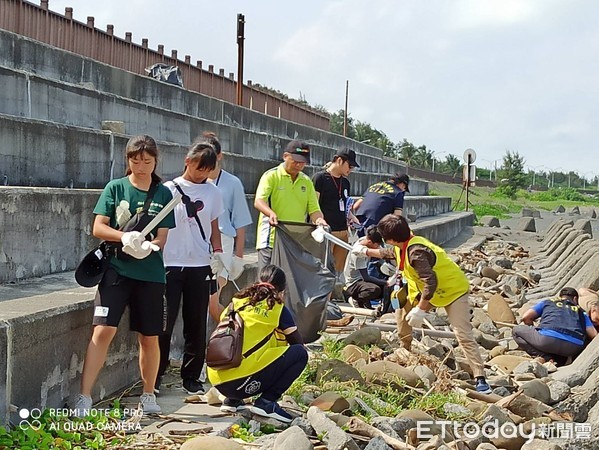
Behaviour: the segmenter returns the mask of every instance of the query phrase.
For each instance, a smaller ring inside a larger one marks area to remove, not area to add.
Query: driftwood
[[[431,330],[416,328],[412,329],[418,333],[419,333],[433,337],[444,338],[450,338],[455,339],[455,333],[447,331]],[[394,324],[386,324],[374,322],[375,323],[367,323],[362,324],[365,326],[370,327],[374,327],[378,328],[383,331],[393,331],[398,327]]]
[[[355,434],[372,438],[377,437],[382,437],[387,444],[396,450],[416,450],[413,446],[405,443],[388,435],[380,430],[355,417],[351,417],[348,423],[348,431]]]
[[[369,309],[363,308],[356,308],[343,306],[339,306],[340,309],[343,313],[357,315],[373,317],[377,317],[377,312],[378,311]]]

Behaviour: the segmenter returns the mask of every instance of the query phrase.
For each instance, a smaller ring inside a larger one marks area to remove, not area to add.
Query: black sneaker
[[[202,383],[196,380],[190,379],[184,379],[183,382],[183,389],[189,394],[205,394],[205,391]]]
[[[254,405],[250,408],[251,412],[255,414],[260,416],[273,418],[282,422],[289,423],[293,421],[293,417],[279,406],[276,402],[266,400],[260,397],[254,402]]]
[[[475,388],[478,393],[486,394],[490,394],[493,392],[492,391],[489,385],[486,381],[484,377],[480,377],[476,379],[476,383]]]
[[[227,397],[224,400],[220,408],[220,411],[234,413],[248,408],[243,400],[233,399]]]

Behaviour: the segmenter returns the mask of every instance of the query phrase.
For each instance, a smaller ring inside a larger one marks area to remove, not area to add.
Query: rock
[[[573,206],[569,211],[569,215],[580,215],[580,210],[578,206]]]
[[[496,402],[495,406],[503,407],[516,414],[527,419],[531,419],[544,416],[542,415],[552,409],[545,404],[528,396],[521,391],[519,391]]]
[[[498,339],[490,335],[483,333],[477,329],[473,329],[473,335],[476,342],[484,348],[490,350],[500,345]]]
[[[434,373],[429,367],[423,365],[419,365],[414,367],[412,369],[417,376],[422,380],[427,380],[429,384],[428,383],[429,386],[436,381],[436,377]]]
[[[521,211],[521,217],[533,217],[533,212],[531,208],[522,208]]]
[[[548,376],[548,372],[547,368],[537,361],[532,360],[526,361],[521,363],[512,370],[513,374],[534,374],[535,377],[539,378],[543,378]]]
[[[376,437],[371,439],[370,441],[364,449],[365,450],[394,450],[390,446],[386,444],[385,440],[382,437],[378,436]]]
[[[575,229],[578,229],[592,236],[593,236],[592,225],[591,221],[586,219],[581,219],[577,220],[574,226]]]
[[[361,384],[364,384],[364,380],[358,370],[352,366],[342,361],[335,359],[322,361],[318,367],[316,377],[316,384],[320,384],[324,381],[336,380],[341,382],[352,381],[357,381]]]
[[[493,216],[482,216],[480,220],[480,221],[483,226],[490,227],[500,227],[500,223],[499,219]]]
[[[452,414],[450,415],[457,416],[466,417],[471,415],[471,411],[467,408],[461,405],[452,403],[446,403],[443,405],[443,409],[446,414]]]
[[[509,411],[504,408],[498,406],[494,404],[490,404],[482,414],[478,418],[480,423],[487,423],[496,420],[499,426],[500,426],[506,423],[513,423],[509,415]]]
[[[306,436],[310,436],[315,435],[314,429],[312,427],[307,419],[303,417],[297,417],[290,423],[290,427],[294,427],[292,426],[298,427],[303,431]]]
[[[365,327],[355,331],[345,338],[343,341],[346,345],[351,344],[362,347],[369,345],[378,345],[381,340],[381,332],[378,328],[374,327]]]
[[[521,448],[521,450],[563,450],[562,447],[554,443],[548,442],[547,440],[537,439],[533,439],[533,440],[524,444]]]
[[[329,391],[322,394],[315,399],[309,406],[315,406],[319,408],[324,411],[330,411],[340,413],[350,408],[349,402],[342,396],[335,392]]]
[[[506,350],[505,348],[500,345],[498,345],[498,346],[490,350],[489,354],[489,358],[492,358],[490,359],[497,357],[497,356],[505,354]]]
[[[357,346],[352,344],[348,344],[341,350],[341,354],[345,362],[349,364],[355,363],[358,359],[362,359],[368,363],[368,352],[365,350]]]
[[[551,375],[552,379],[565,382],[571,387],[573,387],[584,383],[599,366],[599,358],[596,357],[599,353],[599,339],[593,339],[579,356],[574,360],[572,364],[558,368],[556,372]],[[592,269],[596,271],[596,266]]]
[[[481,331],[481,332],[492,336],[497,337],[501,334],[499,330],[494,324],[489,322],[484,322],[486,323],[481,323],[477,330]]]
[[[277,436],[277,434],[267,434],[256,438],[252,443],[252,445],[257,447],[251,447],[260,450],[273,450]],[[245,445],[244,448],[248,448]]]
[[[561,381],[557,381],[549,381],[548,386],[550,393],[550,402],[546,404],[551,405],[560,402],[569,396],[571,391],[570,387],[568,384]]]
[[[496,446],[490,443],[481,443],[481,444],[477,446],[475,450],[498,450]]]
[[[302,429],[296,426],[290,426],[290,427],[278,435],[274,443],[273,450],[287,450],[291,449],[296,450],[312,450],[314,447]]]
[[[565,213],[566,210],[565,209],[563,205],[559,205],[559,207],[558,205],[554,211],[556,213]]]
[[[213,406],[222,404],[221,395],[216,388],[212,387],[211,387],[205,395],[204,398],[207,404]]]
[[[502,355],[495,357],[488,362],[488,366],[498,365],[502,369],[507,372],[512,372],[512,370],[516,368],[520,363],[530,361],[530,359],[523,357],[511,355]]]
[[[406,435],[409,430],[416,427],[416,423],[414,419],[408,418],[392,418],[381,416],[372,418],[371,423],[375,427],[379,428],[379,423],[383,422],[392,428],[394,432],[398,435],[401,440],[405,440]]]
[[[488,278],[492,279],[493,281],[497,281],[498,276],[499,278],[499,273],[495,270],[488,266],[486,266],[482,268],[481,273],[482,276]]]
[[[512,392],[505,387],[501,386],[497,387],[492,390],[493,394],[497,395],[501,397],[506,397],[510,395],[511,395]]]
[[[531,232],[536,232],[536,230],[535,219],[531,217],[526,217],[519,219],[519,220],[516,226],[516,230],[520,231]]]
[[[373,423],[371,424],[384,433],[396,439],[401,439],[400,437],[395,431],[389,423],[385,421],[379,421],[375,423],[377,424],[376,425]]]
[[[494,386],[513,387],[513,385],[510,379],[510,377],[506,376],[489,376],[491,377],[487,377],[487,382],[492,386]]]
[[[216,449],[223,450],[242,450],[245,448],[236,442],[219,436],[199,436],[182,443],[181,450],[212,450]]]
[[[492,258],[490,262],[491,262],[492,265],[496,265],[504,269],[512,269],[513,264],[511,259],[501,256],[497,256]]]
[[[300,395],[299,402],[304,405],[308,405],[312,403],[312,400],[313,402],[315,398],[313,393],[311,392],[304,392]]]
[[[385,384],[390,382],[395,383],[398,378],[405,381],[406,384],[413,387],[419,387],[423,385],[422,381],[418,375],[411,370],[389,361],[384,360],[382,361],[376,361],[366,365],[364,369],[366,380],[368,382],[377,382]]]
[[[474,328],[479,328],[480,325],[487,322],[492,324],[492,320],[482,309],[478,308],[474,308],[472,315],[472,324]]]
[[[551,401],[551,395],[550,388],[541,380],[536,379],[531,381],[524,383],[520,388],[526,395],[532,398],[536,399],[545,404],[549,405]]]
[[[597,214],[595,210],[596,209],[592,209],[590,217],[592,218],[590,219],[595,219],[597,218]]]
[[[522,446],[526,441],[526,439],[522,437],[516,436],[514,437],[501,437],[490,439],[490,440],[494,445],[503,450],[521,450]]]
[[[310,407],[307,413],[307,417],[317,434],[323,436],[323,440],[329,450],[341,450],[345,449],[350,450],[361,450],[354,440],[331,420],[317,407]]]

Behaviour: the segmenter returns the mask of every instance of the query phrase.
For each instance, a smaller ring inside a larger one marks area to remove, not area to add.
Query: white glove
[[[243,272],[245,268],[244,259],[235,255],[234,254],[232,262],[231,269],[229,272],[229,279],[234,280],[236,280]]]
[[[421,328],[424,322],[424,320],[427,316],[427,312],[421,309],[417,305],[406,315],[405,319],[410,326],[414,328]]]
[[[364,245],[359,243],[356,243],[352,248],[352,254],[357,255],[362,255],[367,256],[367,251],[368,249],[369,248]]]
[[[394,286],[397,282],[399,274],[400,273],[396,272],[387,280],[387,286],[392,287],[390,286]]]
[[[149,241],[145,240],[138,245],[137,244],[140,241],[132,241],[136,243],[136,246],[123,246],[123,252],[137,259],[144,259],[154,251],[159,251],[161,247]]]
[[[383,262],[385,263],[381,264],[380,270],[384,275],[391,276],[395,275],[396,271],[396,266],[388,262]]]
[[[211,270],[214,275],[217,275],[221,273],[225,267],[225,265],[223,259],[223,253],[221,252],[217,252],[212,255],[212,259],[210,263]]]

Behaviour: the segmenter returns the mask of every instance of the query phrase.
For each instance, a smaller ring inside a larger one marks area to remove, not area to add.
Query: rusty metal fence
[[[94,27],[94,17],[87,17],[87,23],[82,23],[73,19],[73,8],[69,7],[65,8],[65,16],[49,10],[49,0],[42,0],[39,6],[23,0],[0,0],[0,28],[31,38],[62,49],[138,74],[145,74],[144,69],[155,63],[162,63],[179,67],[182,73],[185,89],[193,91],[235,104],[237,84],[232,73],[226,76],[223,68],[216,74],[213,66],[209,65],[207,70],[202,69],[202,61],[198,61],[192,66],[190,55],[186,55],[184,61],[178,59],[177,50],[172,50],[170,57],[164,54],[164,45],[158,45],[158,50],[148,49],[148,39],[142,39],[141,46],[132,42],[132,34],[127,32],[124,39],[114,36],[114,25],[108,25],[105,32]],[[262,113],[325,130],[329,130],[329,117],[324,113],[289,99],[278,97],[249,83],[243,86],[243,106]]]

